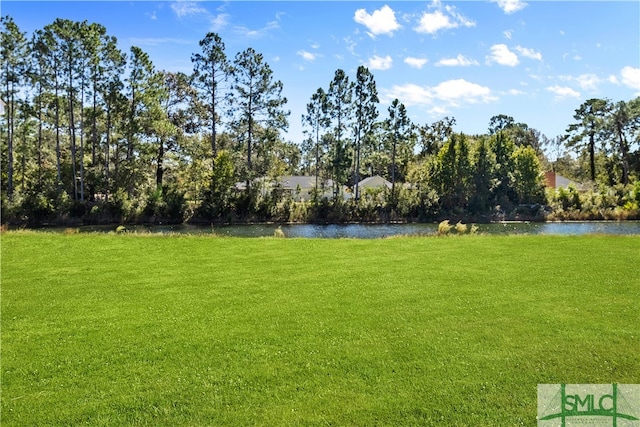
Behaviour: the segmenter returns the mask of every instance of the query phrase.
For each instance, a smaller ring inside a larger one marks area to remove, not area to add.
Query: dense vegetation
[[[121,425],[375,425],[500,426],[535,425],[537,383],[635,383],[640,376],[640,354],[638,350],[640,236],[462,236],[457,238],[331,239],[258,239],[101,234],[97,235],[12,232],[2,234],[2,369],[1,426],[50,425],[116,426]]]
[[[381,114],[374,76],[364,66],[358,68],[355,78],[337,69],[332,81],[312,94],[303,121],[308,137],[303,141],[283,141],[280,132],[288,127],[287,99],[282,96],[283,83],[276,78],[262,55],[250,47],[228,59],[222,39],[211,32],[200,41],[200,51],[192,54],[193,74],[157,71],[146,53],[135,45],[126,53],[119,50],[115,38],[100,24],[59,19],[28,36],[9,16],[2,18],[1,46],[3,58],[0,97],[5,101],[2,123],[2,222],[48,222],[199,221],[204,223],[255,220],[296,221],[396,220],[427,220],[442,217],[470,217],[478,220],[517,215],[543,218],[551,213],[554,217],[619,218],[638,217],[640,161],[640,99],[615,102],[605,99],[588,99],[576,109],[575,120],[564,135],[550,138],[505,114],[492,117],[486,135],[468,135],[454,132],[455,119],[450,117],[428,124],[411,123],[403,104],[396,99]],[[317,176],[317,190],[307,202],[293,202],[278,185],[262,187],[284,175]],[[588,186],[591,192],[578,192],[575,188],[546,194],[540,171],[551,169]],[[381,175],[392,183],[391,190],[360,192],[356,182],[373,175]]]

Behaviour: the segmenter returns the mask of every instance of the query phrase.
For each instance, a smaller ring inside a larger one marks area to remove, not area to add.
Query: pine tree
[[[373,76],[365,66],[359,66],[357,72],[356,80],[354,88],[354,107],[355,119],[354,126],[355,148],[356,153],[355,158],[354,177],[355,195],[356,203],[359,199],[360,163],[361,149],[362,141],[372,137],[373,127],[378,115],[376,106],[379,101],[377,95],[376,83]]]
[[[0,23],[2,27],[0,34],[0,51],[3,59],[2,74],[2,99],[6,100],[7,142],[7,182],[6,189],[9,200],[12,200],[14,189],[14,144],[15,122],[17,114],[18,99],[15,97],[20,93],[20,88],[23,83],[23,77],[26,73],[27,63],[29,52],[28,42],[26,38],[26,33],[20,32],[19,28],[9,15],[0,19]]]
[[[235,102],[232,106],[231,115],[235,114],[235,127],[239,129],[246,129],[244,137],[247,147],[247,191],[249,195],[253,170],[252,165],[252,150],[256,131],[259,127],[266,130],[267,135],[271,135],[288,127],[287,116],[291,113],[283,109],[288,100],[282,96],[283,82],[274,80],[272,70],[264,60],[263,55],[258,53],[253,48],[249,48],[237,54],[233,64],[232,73],[234,80]]]
[[[194,77],[203,101],[206,106],[207,118],[210,122],[211,138],[212,165],[214,165],[213,159],[217,159],[217,146],[216,142],[217,130],[217,124],[220,120],[220,116],[218,108],[221,102],[226,97],[222,94],[224,89],[222,86],[227,79],[231,69],[225,53],[225,46],[222,40],[218,34],[210,32],[198,43],[202,49],[202,53],[194,54],[191,59],[194,65]]]
[[[353,110],[352,98],[354,85],[350,82],[348,77],[343,70],[339,69],[334,73],[334,78],[330,84],[327,96],[328,109],[330,117],[334,124],[333,131],[334,136],[333,147],[330,151],[330,156],[333,172],[333,177],[335,186],[334,191],[334,199],[339,196],[340,189],[343,183],[344,171],[344,165],[348,163],[349,157],[343,139],[348,124],[352,118]]]

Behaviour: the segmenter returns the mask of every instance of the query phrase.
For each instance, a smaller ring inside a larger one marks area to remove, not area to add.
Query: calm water
[[[437,230],[437,224],[380,224],[368,225],[362,224],[324,225],[300,224],[298,225],[282,225],[281,229],[287,237],[324,238],[380,238],[397,235],[424,235],[435,234]],[[527,223],[514,222],[510,223],[478,224],[478,232],[490,234],[557,234],[570,235],[593,234],[615,234],[619,235],[640,234],[640,221],[615,222],[601,221],[587,222]],[[214,234],[238,237],[259,237],[272,236],[279,225],[265,224],[254,225],[244,225],[209,227],[187,225],[165,226],[132,226],[126,227],[131,231],[139,231],[165,233],[169,232],[195,234]],[[115,227],[88,227],[80,227],[80,232],[102,232],[113,231]]]

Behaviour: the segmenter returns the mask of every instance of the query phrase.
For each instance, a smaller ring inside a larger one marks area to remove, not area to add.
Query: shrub
[[[440,235],[448,235],[451,230],[454,226],[450,225],[449,220],[442,220],[438,225],[438,229],[437,234]]]
[[[455,226],[456,232],[459,234],[463,234],[467,232],[467,225],[462,223],[460,220]]]
[[[107,204],[107,211],[112,215],[114,220],[119,221],[125,221],[133,215],[135,211],[133,203],[129,198],[125,190],[121,188],[111,195]]]

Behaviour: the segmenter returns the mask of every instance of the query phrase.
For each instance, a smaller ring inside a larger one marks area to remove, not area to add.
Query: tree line
[[[2,222],[82,221],[87,222],[158,221],[226,222],[259,220],[264,221],[428,220],[449,215],[485,219],[511,214],[523,205],[546,206],[549,202],[541,172],[551,168],[574,179],[610,186],[635,183],[640,172],[640,98],[614,103],[606,99],[591,99],[581,104],[565,134],[552,139],[506,115],[491,117],[486,135],[468,135],[453,131],[457,120],[449,117],[424,125],[412,123],[403,104],[397,98],[381,113],[374,75],[364,66],[358,67],[355,77],[337,69],[332,80],[312,94],[301,118],[306,138],[299,142],[284,141],[282,135],[291,120],[282,84],[261,54],[250,47],[230,58],[218,33],[208,33],[199,43],[200,50],[192,55],[192,73],[158,71],[146,53],[135,45],[126,53],[117,48],[117,40],[100,24],[59,19],[27,36],[8,15],[1,20],[2,67],[0,97],[5,105],[2,123]],[[289,175],[315,176],[314,196],[306,202],[292,202],[277,179]],[[390,180],[391,188],[363,192],[356,183],[375,174]]]

